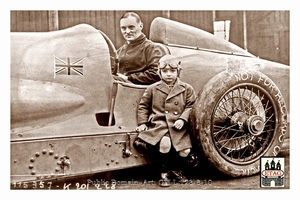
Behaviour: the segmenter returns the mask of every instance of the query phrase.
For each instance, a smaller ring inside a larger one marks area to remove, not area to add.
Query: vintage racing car
[[[112,75],[118,69],[118,59],[114,45],[104,33],[87,24],[80,24],[68,29],[43,33],[19,33],[15,32],[11,33],[11,142],[11,182],[21,182],[84,175],[145,165],[152,162],[152,159],[133,148],[132,143],[137,135],[136,131],[136,109],[146,86],[113,81]],[[199,95],[191,113],[191,136],[193,140],[193,152],[202,154],[220,172],[233,177],[253,175],[260,171],[260,157],[265,156],[275,156],[280,152],[284,139],[288,135],[289,111],[289,66],[261,59],[233,44],[204,31],[175,21],[159,17],[153,20],[150,29],[150,39],[160,44],[170,53],[180,58],[183,70],[181,76],[182,80],[191,84]]]

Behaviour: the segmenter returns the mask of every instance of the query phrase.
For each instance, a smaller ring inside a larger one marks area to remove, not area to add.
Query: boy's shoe
[[[173,170],[172,169],[172,174],[173,174],[175,179],[177,183],[184,184],[188,182],[188,180],[184,175],[183,176],[181,171]]]
[[[159,185],[163,187],[167,187],[170,186],[170,182],[169,175],[170,177],[170,172],[165,172],[167,173],[161,173],[161,179],[159,181]]]

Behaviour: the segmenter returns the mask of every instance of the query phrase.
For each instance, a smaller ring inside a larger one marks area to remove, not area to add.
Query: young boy
[[[172,177],[179,183],[186,183],[188,180],[181,174],[182,164],[187,162],[188,157],[192,147],[190,137],[187,131],[187,125],[192,106],[196,98],[195,92],[191,85],[181,81],[179,77],[181,69],[180,62],[174,55],[165,55],[159,60],[158,73],[161,78],[161,80],[151,85],[145,90],[138,107],[138,126],[135,130],[140,133],[134,143],[134,147],[139,150],[155,152],[160,164],[161,177],[160,186],[169,186]]]

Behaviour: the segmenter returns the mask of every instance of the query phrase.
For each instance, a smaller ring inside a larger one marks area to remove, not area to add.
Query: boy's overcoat
[[[178,130],[173,127],[175,121],[180,118],[187,122],[188,122],[193,103],[195,102],[196,96],[195,92],[192,86],[184,82],[182,82],[178,77],[172,89],[163,81],[157,82],[149,86],[145,91],[141,99],[138,109],[138,125],[144,124],[146,123],[148,125],[149,129],[140,133],[138,137],[152,145],[156,145],[162,138],[167,132],[169,132],[173,146],[177,151],[179,151],[187,148],[191,148],[191,142],[189,134],[187,130],[186,122],[181,130]]]

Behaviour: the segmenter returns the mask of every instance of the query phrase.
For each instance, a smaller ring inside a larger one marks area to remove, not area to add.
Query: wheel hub
[[[254,115],[249,117],[246,113],[242,112],[238,112],[234,114],[231,119],[231,123],[232,125],[237,124],[241,130],[244,127],[246,127],[251,135],[256,136],[260,135],[263,132],[264,128],[264,121],[262,117],[257,115]]]
[[[252,115],[254,116],[250,116],[247,120],[246,123],[249,131],[252,135],[257,136],[261,134],[263,132],[264,128],[264,122],[262,117],[256,115]]]

